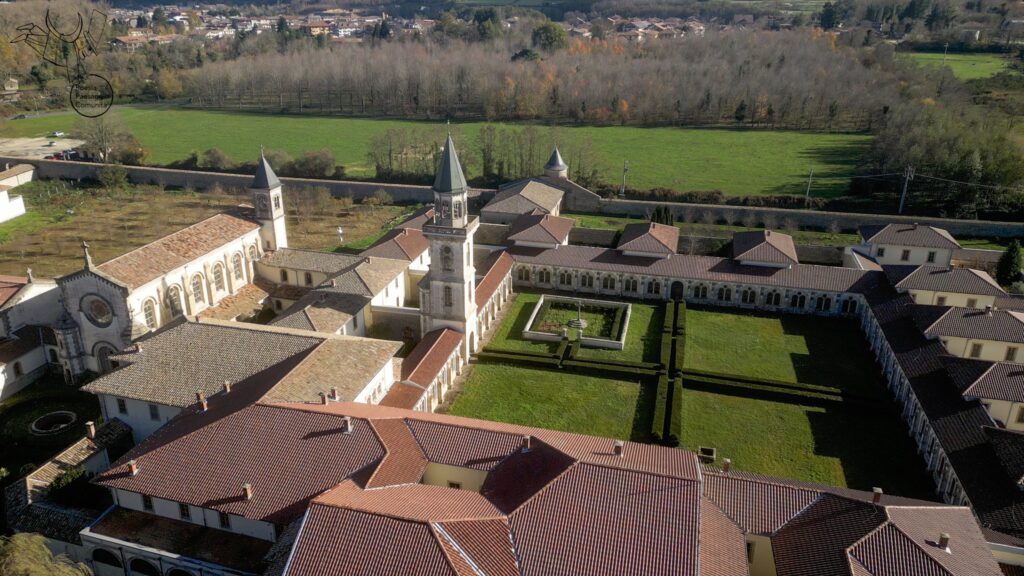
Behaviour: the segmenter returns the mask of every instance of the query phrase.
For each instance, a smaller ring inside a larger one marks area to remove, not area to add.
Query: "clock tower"
[[[261,149],[261,154],[256,174],[250,188],[253,198],[256,219],[261,223],[260,237],[263,251],[271,251],[287,247],[287,236],[281,183],[266,159]]]
[[[464,333],[463,352],[466,358],[476,351],[479,341],[476,318],[477,312],[475,297],[475,270],[473,262],[473,237],[479,223],[477,218],[468,216],[468,187],[451,138],[450,133],[443,148],[438,169],[432,189],[434,198],[434,219],[423,225],[423,234],[429,240],[430,270],[421,285],[421,326],[424,334],[440,328],[449,328]]]

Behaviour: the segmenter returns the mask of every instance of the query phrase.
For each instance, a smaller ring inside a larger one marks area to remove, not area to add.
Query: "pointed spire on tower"
[[[442,193],[459,193],[467,191],[468,187],[459,161],[457,156],[450,131],[441,154],[441,158],[432,188],[435,192]]]
[[[89,250],[89,246],[87,242],[83,240],[81,246],[83,250],[83,253],[85,269],[92,270],[93,264]]]
[[[545,175],[554,178],[567,178],[568,167],[563,160],[556,145],[547,163],[544,167],[544,171]]]
[[[280,186],[280,182],[278,178],[269,163],[265,158],[263,146],[261,144],[260,151],[260,159],[258,163],[257,170],[253,181],[250,187],[254,189],[270,189]]]

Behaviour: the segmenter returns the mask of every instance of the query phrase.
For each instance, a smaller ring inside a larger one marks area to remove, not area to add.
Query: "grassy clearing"
[[[762,391],[684,380],[682,445],[693,450],[700,446],[716,446],[720,457],[730,457],[737,469],[861,489],[881,486],[889,493],[931,498],[932,488],[896,410],[884,387],[866,345],[852,321],[790,316],[774,316],[691,308],[687,313],[686,367],[736,375],[811,385],[835,391],[835,400],[813,398],[795,393]]]
[[[28,266],[39,276],[54,277],[79,269],[82,265],[80,244],[84,240],[89,242],[94,261],[103,262],[222,211],[231,209],[248,200],[248,195],[197,193],[163,190],[153,187],[139,187],[123,193],[109,194],[96,188],[80,187],[65,189],[61,208],[53,201],[51,184],[39,182],[19,187],[18,191],[24,195],[28,211],[26,215],[0,225],[0,273],[23,275]],[[340,225],[346,230],[347,247],[357,247],[369,239],[376,239],[396,218],[409,211],[409,207],[387,206],[363,206],[345,207],[333,200],[321,212],[300,218],[290,215],[288,222],[289,242],[293,247],[315,249],[334,249],[337,244],[336,227]]]
[[[569,322],[579,318],[587,323],[583,331],[584,336],[610,339],[618,336],[611,333],[618,307],[599,307],[589,304],[584,306],[579,311],[573,303],[550,302],[536,317],[531,330],[555,334],[561,334],[563,328],[568,326]]]
[[[729,195],[804,193],[810,169],[815,173],[812,195],[829,196],[841,194],[848,186],[848,178],[868,143],[870,136],[779,131],[621,127],[566,127],[557,128],[552,138],[563,146],[568,161],[572,162],[572,146],[590,139],[602,179],[618,184],[624,159],[630,161],[629,186],[641,189],[663,187],[681,190],[720,190]],[[284,149],[294,155],[309,150],[329,148],[351,177],[373,177],[373,168],[366,159],[370,139],[389,128],[424,125],[413,121],[385,120],[202,111],[149,106],[121,108],[114,111],[151,153],[151,162],[163,164],[186,157],[191,152],[217,147],[237,161],[254,159],[261,144],[274,149]],[[56,114],[4,123],[0,134],[10,137],[42,136],[56,130],[69,131],[76,121],[73,114]],[[483,123],[463,123],[456,126],[456,135],[464,165],[470,177],[480,174],[480,164],[475,146],[476,136]]]
[[[915,52],[907,55],[920,65],[935,67],[944,65],[950,68],[955,76],[961,80],[970,80],[990,77],[1008,68],[1008,60],[1001,55],[977,53],[967,54],[948,54]]]
[[[645,440],[649,431],[651,402],[638,382],[583,376],[569,372],[484,363],[473,366],[462,390],[449,409],[450,414],[615,438]]]

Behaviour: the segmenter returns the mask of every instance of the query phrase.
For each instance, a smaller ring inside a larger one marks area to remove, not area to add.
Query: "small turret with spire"
[[[546,177],[561,179],[568,179],[568,167],[563,160],[556,145],[547,163],[544,167],[544,173]]]
[[[468,218],[467,211],[467,204],[468,186],[463,173],[450,132],[449,131],[444,145],[432,189],[434,193],[435,207],[435,214],[434,225],[460,228],[465,226]]]
[[[257,170],[250,188],[253,198],[256,219],[261,222],[261,239],[264,251],[272,251],[287,247],[287,235],[285,221],[285,215],[282,185],[265,156],[264,150],[261,145]]]

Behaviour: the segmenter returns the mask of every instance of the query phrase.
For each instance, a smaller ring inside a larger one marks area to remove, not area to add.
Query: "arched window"
[[[616,282],[615,277],[610,275],[606,275],[602,277],[602,289],[607,290],[614,290]]]
[[[795,308],[801,309],[805,307],[806,297],[801,293],[797,293],[792,296],[791,299],[790,307]]]
[[[450,210],[450,206],[448,202],[444,201],[441,206],[441,215],[442,219],[449,217]]]
[[[236,253],[232,258],[232,266],[234,277],[235,279],[239,280],[243,279],[244,275],[244,271],[242,258],[241,254]]]
[[[309,286],[313,284],[313,277],[312,273],[308,272],[304,272],[304,280],[306,285]]]
[[[717,293],[717,299],[720,301],[732,301],[732,293],[731,288],[727,287],[720,287]]]
[[[625,280],[625,290],[629,292],[638,292],[638,280],[635,278],[629,278]]]
[[[457,201],[452,205],[454,206],[453,211],[453,217],[457,219],[462,217],[462,202]]]
[[[15,378],[19,378],[24,375],[22,366],[20,362],[15,362],[13,365],[13,369]]]
[[[756,299],[757,293],[752,289],[746,287],[741,294],[741,302],[745,304],[752,304],[756,303]]]
[[[129,567],[131,574],[141,576],[160,576],[160,571],[149,561],[139,558],[135,558],[130,563]]]
[[[708,287],[705,285],[696,285],[693,289],[693,297],[697,299],[707,299],[708,295]]]
[[[178,286],[171,286],[168,290],[166,295],[167,305],[168,308],[172,317],[177,317],[183,312],[181,290]]]
[[[530,269],[524,266],[517,269],[517,279],[521,281],[529,281],[530,277]]]
[[[105,549],[97,548],[92,552],[92,559],[94,563],[101,564],[118,568],[122,568],[122,564],[120,559],[116,555]]]
[[[449,307],[453,307],[453,299],[452,290],[450,286],[445,286],[443,290],[444,306]]]
[[[655,295],[660,294],[661,290],[661,286],[660,281],[654,280],[648,281],[647,289],[647,293]]]
[[[847,299],[842,301],[842,312],[846,314],[851,314],[857,312],[857,301],[852,299]]]
[[[101,373],[105,373],[111,371],[114,367],[114,365],[110,359],[110,356],[116,353],[115,349],[111,346],[107,344],[100,344],[95,349],[94,353]]]
[[[547,284],[551,284],[551,274],[550,270],[546,269],[542,269],[538,271],[538,282]]]
[[[773,306],[779,306],[781,302],[781,295],[779,292],[773,291],[766,296],[766,304]]]
[[[204,293],[203,279],[201,275],[198,274],[193,277],[191,283],[191,289],[194,301],[200,303],[205,301],[203,291]]]
[[[146,326],[151,329],[155,329],[158,325],[158,321],[155,301],[151,299],[147,299],[143,304],[143,313]]]
[[[452,251],[449,246],[444,246],[441,251],[442,270],[447,271],[453,271],[453,260]]]
[[[221,291],[225,290],[225,280],[223,271],[223,267],[218,263],[214,268],[213,273],[215,290]]]
[[[592,289],[594,286],[594,280],[593,275],[589,273],[586,273],[580,276],[580,286],[586,288]]]
[[[572,283],[572,274],[568,272],[563,271],[559,273],[559,284],[563,286],[570,286]]]
[[[280,269],[280,278],[281,282],[286,283],[287,283],[289,278],[287,270],[282,269],[281,271]]]
[[[257,259],[257,249],[256,245],[251,245],[248,249],[248,254],[250,261],[256,261]]]

